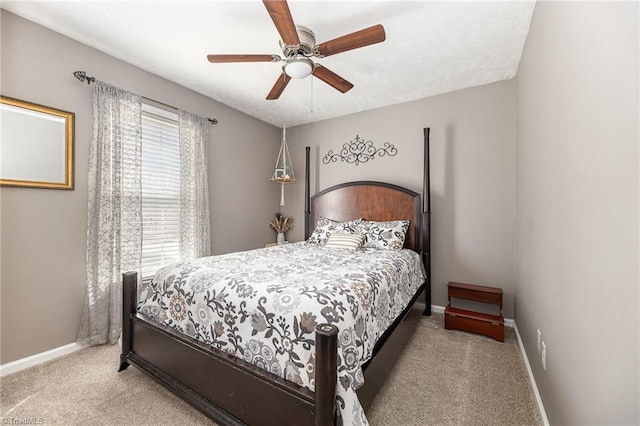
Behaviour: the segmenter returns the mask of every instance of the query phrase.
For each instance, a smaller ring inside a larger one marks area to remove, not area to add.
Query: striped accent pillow
[[[337,248],[351,250],[356,250],[363,245],[364,238],[361,234],[332,233],[330,234],[324,247],[329,248]]]

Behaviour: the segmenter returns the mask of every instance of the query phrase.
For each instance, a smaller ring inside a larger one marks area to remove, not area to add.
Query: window
[[[180,150],[178,121],[177,114],[143,103],[141,120],[142,128],[142,255],[141,267],[143,280],[150,279],[163,266],[180,260]]]

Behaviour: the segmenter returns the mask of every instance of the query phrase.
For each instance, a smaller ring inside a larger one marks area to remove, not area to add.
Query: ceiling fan
[[[206,57],[212,63],[251,62],[283,62],[282,73],[267,96],[266,100],[273,100],[278,99],[292,78],[300,79],[312,75],[343,93],[348,92],[354,85],[322,65],[312,61],[311,57],[322,58],[384,41],[386,37],[384,27],[378,24],[316,45],[314,33],[306,27],[295,25],[286,0],[262,0],[281,37],[280,46],[284,56],[265,54],[211,54]]]

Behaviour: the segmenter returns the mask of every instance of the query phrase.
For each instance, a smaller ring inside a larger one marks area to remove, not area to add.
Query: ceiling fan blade
[[[278,62],[282,59],[277,55],[257,54],[211,54],[206,56],[210,63],[222,63],[245,62]]]
[[[278,78],[266,98],[268,100],[274,100],[278,99],[287,85],[291,79],[288,75],[283,72]]]
[[[386,39],[385,31],[383,26],[379,24],[353,33],[345,35],[323,43],[317,46],[317,51],[324,57],[377,43],[382,42]]]
[[[313,75],[341,92],[344,93],[348,91],[353,88],[353,84],[344,79],[327,68],[321,65],[316,65],[316,66],[313,72]]]
[[[288,45],[300,45],[300,40],[296,28],[287,3],[285,0],[262,0],[277,29],[284,43]]]

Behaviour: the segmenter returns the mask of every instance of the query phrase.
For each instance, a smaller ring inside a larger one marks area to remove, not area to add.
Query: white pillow
[[[326,248],[344,249],[351,250],[356,250],[363,244],[364,238],[362,235],[358,234],[336,233],[333,233],[329,235],[329,236],[324,246]]]

